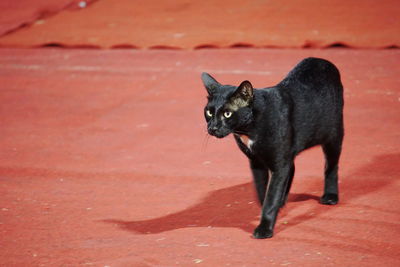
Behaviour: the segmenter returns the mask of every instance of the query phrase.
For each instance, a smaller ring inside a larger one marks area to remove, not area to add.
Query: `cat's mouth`
[[[209,134],[218,138],[223,138],[230,134],[232,132],[228,131],[220,130],[216,130],[208,129],[208,132]]]

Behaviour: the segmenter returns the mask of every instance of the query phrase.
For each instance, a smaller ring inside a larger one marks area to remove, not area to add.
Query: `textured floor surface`
[[[400,266],[400,210],[398,205],[400,180],[400,84],[400,50],[361,50],[339,49],[315,50],[265,50],[249,49],[174,51],[26,49],[0,49],[0,263],[8,266]],[[323,57],[335,63],[341,71],[345,90],[345,115],[346,133],[340,171],[340,205],[330,207],[317,204],[322,191],[323,156],[319,147],[305,152],[296,159],[296,174],[288,205],[280,212],[274,239],[256,240],[250,236],[257,222],[259,213],[246,160],[236,147],[232,137],[221,140],[207,138],[203,116],[206,93],[200,81],[201,71],[209,72],[222,82],[236,84],[248,78],[258,88],[278,83],[298,61],[307,56]]]
[[[76,7],[78,3],[88,3],[84,9],[68,8],[50,17],[40,17],[35,21],[28,21],[29,27],[25,27],[0,38],[0,46],[13,47],[33,47],[49,45],[56,45],[70,47],[98,47],[102,48],[131,47],[145,48],[164,47],[182,48],[248,46],[253,47],[311,47],[316,48],[340,45],[361,48],[379,48],[395,46],[400,48],[400,6],[398,0],[349,0],[345,1],[339,0],[320,1],[316,0],[256,0],[244,2],[240,0],[209,0],[197,1],[177,0],[171,1],[149,0],[93,0],[89,1],[63,0],[61,1]],[[15,8],[17,1],[6,0],[4,7],[13,7],[0,10],[0,14],[7,18],[11,13],[14,23],[20,16],[14,17],[22,10],[32,17],[32,14],[42,14],[44,8],[54,9],[62,3],[46,3],[50,1],[24,0],[20,4],[23,8]]]

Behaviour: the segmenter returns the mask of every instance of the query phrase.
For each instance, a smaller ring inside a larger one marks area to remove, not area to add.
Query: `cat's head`
[[[202,73],[202,79],[203,83],[208,93],[208,102],[204,110],[205,117],[209,134],[219,138],[223,138],[231,133],[243,133],[252,120],[253,88],[249,81],[244,81],[238,86],[222,85],[207,73]]]

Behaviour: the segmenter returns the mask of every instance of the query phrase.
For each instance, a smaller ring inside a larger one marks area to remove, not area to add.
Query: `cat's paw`
[[[321,204],[328,205],[336,205],[338,202],[338,195],[336,194],[325,194],[321,197],[320,202]]]
[[[258,226],[254,231],[253,236],[254,238],[259,239],[271,238],[273,236],[273,232],[265,227]]]

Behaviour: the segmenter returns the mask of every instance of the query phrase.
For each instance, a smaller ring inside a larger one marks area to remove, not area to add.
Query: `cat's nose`
[[[214,135],[215,133],[218,129],[216,126],[212,126],[208,128],[208,130],[209,134]]]

